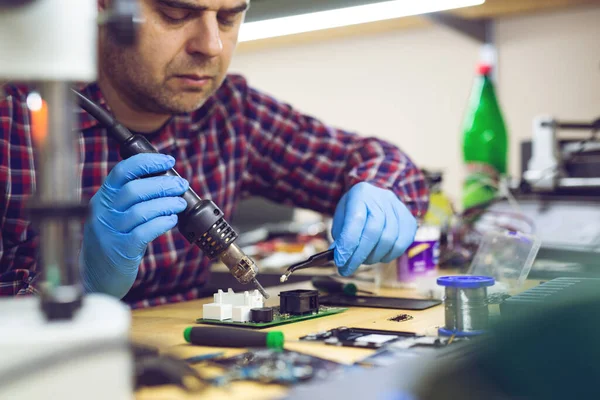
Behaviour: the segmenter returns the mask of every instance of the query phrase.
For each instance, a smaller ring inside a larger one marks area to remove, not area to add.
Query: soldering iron
[[[258,271],[257,267],[253,260],[245,254],[235,242],[238,236],[234,230],[224,218],[223,213],[215,203],[210,200],[201,199],[191,187],[182,196],[187,203],[187,207],[178,217],[178,229],[190,243],[198,246],[209,259],[218,259],[225,264],[235,278],[242,284],[253,283],[265,299],[269,296],[256,278]],[[102,124],[113,138],[119,142],[121,156],[125,159],[140,153],[158,153],[157,149],[141,134],[133,134],[106,111],[98,105],[78,92],[74,90],[79,105]],[[173,168],[163,174],[170,176],[181,177]]]

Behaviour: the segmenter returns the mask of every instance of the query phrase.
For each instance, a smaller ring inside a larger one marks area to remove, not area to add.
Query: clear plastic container
[[[493,291],[511,293],[522,286],[528,275],[539,250],[541,243],[540,239],[534,235],[519,232],[494,230],[485,233],[467,274],[471,275],[492,277],[497,281]]]

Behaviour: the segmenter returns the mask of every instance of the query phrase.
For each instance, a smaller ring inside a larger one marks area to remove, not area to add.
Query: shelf
[[[466,28],[472,38],[481,41],[488,39],[490,30],[485,26],[488,21],[497,18],[553,11],[582,6],[596,5],[600,6],[600,0],[487,0],[483,5],[459,9],[449,12],[435,14],[437,15],[408,17],[306,33],[240,43],[237,52],[249,52],[278,47],[286,47],[328,40],[377,34],[396,31],[404,29],[412,29],[430,26],[435,23],[443,23],[457,29]],[[262,2],[269,0],[252,0]],[[462,19],[468,20],[462,23]]]

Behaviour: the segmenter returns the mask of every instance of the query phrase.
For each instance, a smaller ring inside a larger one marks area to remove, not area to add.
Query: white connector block
[[[264,304],[264,300],[258,289],[251,292],[246,291],[242,293],[234,293],[230,287],[226,293],[220,289],[213,296],[215,302],[203,305],[203,318],[222,321],[227,319],[231,319],[235,322],[249,322],[251,317],[251,309],[256,308],[262,308]]]
[[[235,306],[232,310],[232,321],[235,322],[250,322],[251,318],[251,307],[249,306]]]
[[[227,292],[223,292],[220,288],[217,293],[214,294],[214,303],[225,304],[230,304],[233,306],[249,306],[252,308],[259,308],[263,307],[263,298],[259,291],[255,290],[251,292],[246,291],[242,293],[234,293],[230,287]]]
[[[224,304],[211,303],[203,305],[203,319],[210,319],[222,321],[228,319],[232,318],[232,304]]]

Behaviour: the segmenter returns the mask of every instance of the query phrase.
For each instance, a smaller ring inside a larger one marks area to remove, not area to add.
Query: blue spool
[[[437,284],[441,286],[449,287],[462,288],[480,288],[484,287],[493,286],[495,282],[494,278],[485,276],[445,276],[437,279]]]
[[[437,279],[437,284],[446,288],[447,293],[449,288],[466,291],[486,288],[495,284],[494,278],[485,276],[445,276]],[[464,331],[445,328],[447,327],[442,327],[437,330],[440,335],[446,336],[467,337],[480,335],[486,332],[484,330],[474,330]],[[448,310],[446,310],[446,325],[448,322]]]

